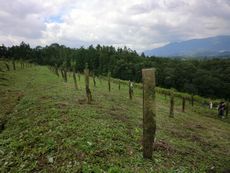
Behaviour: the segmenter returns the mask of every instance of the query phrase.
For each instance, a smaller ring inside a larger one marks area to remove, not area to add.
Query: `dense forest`
[[[115,48],[112,46],[102,46],[98,45],[95,47],[92,45],[86,48],[82,47],[77,49],[68,47],[55,43],[44,47],[38,46],[32,49],[29,44],[22,42],[18,47],[18,45],[10,47],[0,46],[0,57],[15,61],[26,61],[42,65],[47,65],[56,66],[60,68],[65,68],[71,71],[73,64],[77,71],[82,72],[87,62],[90,70],[90,71],[97,75],[106,75],[110,70],[112,77],[139,82],[141,81],[141,69],[148,67],[156,67],[157,85],[166,88],[174,88],[179,91],[186,92],[207,97],[230,99],[230,59],[219,58],[209,59],[176,59],[153,57],[146,57],[143,53],[139,56],[137,52],[127,48]]]

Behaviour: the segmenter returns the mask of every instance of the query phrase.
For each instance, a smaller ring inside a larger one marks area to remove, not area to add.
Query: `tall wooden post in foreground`
[[[171,90],[170,97],[170,110],[169,117],[174,117],[174,92],[175,91]]]
[[[155,136],[156,126],[156,122],[155,118],[156,114],[156,110],[155,93],[156,93],[155,88],[155,69],[153,68],[149,69],[142,69],[143,89],[143,157],[146,158],[150,159],[152,158],[153,148],[153,144]]]
[[[91,90],[90,92],[89,83],[89,70],[87,67],[84,71],[85,75],[85,86],[87,99],[88,103],[91,103],[92,99]]]

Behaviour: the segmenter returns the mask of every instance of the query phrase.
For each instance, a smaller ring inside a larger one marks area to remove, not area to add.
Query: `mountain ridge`
[[[161,56],[170,57],[181,56],[196,57],[200,56],[205,57],[219,56],[230,55],[230,35],[223,35],[221,36],[210,37],[199,39],[193,39],[180,42],[176,42],[170,43],[164,46],[150,50],[144,51],[145,55],[150,56]]]

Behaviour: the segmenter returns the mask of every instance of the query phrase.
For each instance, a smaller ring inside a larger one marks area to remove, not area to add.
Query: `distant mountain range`
[[[174,43],[170,43],[162,47],[150,50],[144,51],[145,55],[152,56],[174,57],[202,57],[223,56],[230,56],[230,36],[217,36],[215,37],[210,37],[202,39],[195,39],[179,42]]]

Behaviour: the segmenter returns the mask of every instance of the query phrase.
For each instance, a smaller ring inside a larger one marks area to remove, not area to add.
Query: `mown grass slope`
[[[193,107],[188,103],[186,103],[186,113],[181,113],[181,100],[176,100],[175,114],[175,118],[169,118],[169,99],[161,95],[157,94],[157,126],[156,141],[154,147],[153,160],[144,160],[142,156],[142,91],[139,89],[134,89],[134,96],[132,101],[128,100],[128,86],[122,85],[120,91],[117,84],[112,84],[111,92],[108,92],[107,81],[97,79],[96,87],[94,87],[91,78],[91,88],[93,99],[92,104],[87,104],[85,98],[84,79],[83,75],[79,81],[80,89],[75,91],[72,77],[68,78],[68,82],[64,83],[62,79],[49,71],[47,67],[36,66],[30,68],[18,69],[15,71],[4,72],[5,79],[0,86],[0,116],[5,122],[5,128],[0,134],[0,164],[1,172],[206,172],[212,170],[219,172],[229,169],[230,157],[230,127],[228,122],[216,118],[216,110],[210,110],[206,107],[202,107],[198,104]]]

